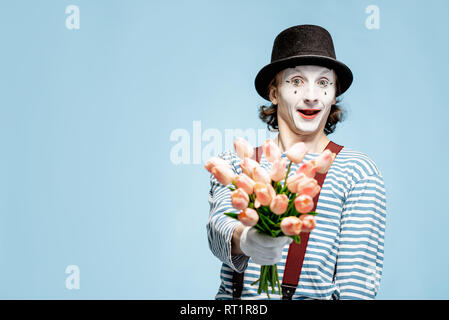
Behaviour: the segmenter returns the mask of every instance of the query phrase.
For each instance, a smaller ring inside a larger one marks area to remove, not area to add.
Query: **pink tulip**
[[[255,226],[257,223],[259,219],[259,217],[258,212],[251,208],[246,208],[239,213],[238,218],[241,223],[246,226]]]
[[[259,167],[260,166],[258,162],[250,158],[247,157],[243,159],[243,160],[240,164],[243,174],[244,173],[251,178],[253,178],[253,172],[255,167]]]
[[[313,199],[311,196],[304,194],[302,194],[297,197],[294,202],[296,210],[300,213],[307,213],[311,211],[313,209],[314,205]]]
[[[253,178],[255,182],[260,182],[266,184],[271,184],[271,179],[269,174],[265,169],[260,166],[258,166],[253,169]]]
[[[235,139],[234,143],[234,147],[236,151],[238,157],[242,159],[247,158],[245,157],[251,158],[253,154],[254,150],[250,143],[246,140],[240,137],[239,137]]]
[[[297,183],[303,179],[307,178],[304,173],[300,173],[298,174],[294,174],[288,177],[286,182],[288,190],[293,193],[297,193]]]
[[[270,185],[272,184],[265,184],[260,182],[256,182],[254,186],[254,192],[256,196],[256,200],[261,204],[259,205],[267,206],[269,205],[276,194],[274,188]]]
[[[211,172],[220,183],[224,185],[228,185],[231,184],[234,179],[235,179],[236,175],[231,168],[227,165],[217,165],[211,169]]]
[[[241,175],[236,176],[235,181],[237,187],[242,189],[249,195],[253,193],[254,191],[254,187],[255,181],[249,177],[249,176],[244,173],[240,174]]]
[[[330,168],[336,156],[336,154],[331,152],[331,151],[327,149],[321,153],[318,157],[314,159],[316,161],[317,167],[317,172],[322,173],[326,173]]]
[[[301,142],[297,142],[299,143],[296,143],[286,151],[287,158],[293,162],[297,164],[298,164],[302,161],[305,156],[307,152],[307,149],[305,143]]]
[[[303,215],[302,215],[299,217],[303,223],[302,227],[302,231],[305,232],[311,232],[316,226],[316,220],[314,216],[307,214]]]
[[[270,176],[271,180],[278,182],[284,179],[286,174],[286,170],[287,160],[284,158],[279,158],[273,162],[273,164],[270,170]]]
[[[270,204],[270,210],[277,215],[281,215],[286,212],[289,202],[289,198],[284,194],[277,194],[273,199]]]
[[[295,189],[295,193],[304,194],[306,194],[312,197],[312,198],[316,196],[321,189],[316,180],[315,179],[306,177],[300,181],[297,182],[293,188]]]
[[[219,165],[228,165],[228,162],[221,158],[217,157],[211,157],[205,164],[204,166],[207,171],[211,172],[212,168]]]
[[[262,147],[263,152],[265,156],[269,162],[273,162],[277,160],[278,159],[280,159],[282,154],[280,149],[279,148],[271,139],[267,139],[263,144]]]
[[[233,207],[239,210],[242,210],[248,207],[249,200],[249,196],[248,195],[243,189],[238,188],[232,192],[231,195],[231,203]]]
[[[307,177],[314,178],[316,172],[318,167],[315,161],[316,160],[309,160],[311,161],[304,162],[296,171],[297,174],[302,173],[304,173]]]
[[[302,227],[302,221],[298,218],[293,216],[289,216],[282,219],[280,226],[281,229],[284,234],[284,235],[289,236],[299,235],[301,231]]]

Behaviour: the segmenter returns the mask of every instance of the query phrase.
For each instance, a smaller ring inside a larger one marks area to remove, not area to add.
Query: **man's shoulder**
[[[338,164],[342,167],[344,167],[357,177],[356,180],[362,179],[368,176],[376,175],[381,177],[382,175],[381,171],[375,162],[368,154],[354,149],[349,147],[344,147],[337,156],[335,160],[336,164]]]
[[[227,150],[223,151],[222,151],[216,156],[230,162],[231,162],[239,159],[235,151]]]

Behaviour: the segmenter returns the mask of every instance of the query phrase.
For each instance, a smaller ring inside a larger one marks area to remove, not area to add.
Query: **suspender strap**
[[[301,232],[300,235],[301,240],[300,244],[293,242],[290,244],[283,276],[282,285],[282,300],[290,300],[295,292],[298,285],[304,259],[309,238],[310,232]],[[334,153],[338,154],[343,147],[330,141],[324,150],[328,149]],[[319,186],[322,187],[327,173],[323,174],[318,173],[314,176]],[[316,210],[317,205],[320,193],[318,193],[314,198],[314,206],[312,211]]]
[[[232,287],[232,291],[233,299],[237,300],[241,300],[240,299],[242,293],[243,287],[244,273],[239,273],[235,271],[233,272]]]
[[[300,232],[301,243],[299,245],[294,242],[291,243],[289,248],[285,267],[283,277],[282,286],[282,300],[291,300],[292,297],[298,285],[304,258],[310,233],[308,232]],[[240,299],[243,288],[244,273],[239,273],[234,270],[232,282],[233,299]],[[334,153],[338,154],[343,147],[334,143],[335,142],[330,141],[324,150],[328,149]],[[262,149],[260,145],[254,149],[253,158],[259,163],[262,153]],[[326,174],[322,174],[316,173],[315,178],[319,186],[322,187]],[[314,198],[314,208],[311,210],[315,212],[319,196],[319,192]]]

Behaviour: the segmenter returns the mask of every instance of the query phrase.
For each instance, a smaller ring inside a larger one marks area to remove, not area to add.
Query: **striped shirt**
[[[317,205],[316,227],[310,234],[299,283],[292,299],[374,299],[378,291],[383,268],[384,238],[386,219],[386,195],[383,177],[377,166],[366,154],[344,147],[335,159],[327,174],[323,184]],[[230,189],[220,183],[211,174],[209,198],[210,211],[207,227],[208,240],[211,251],[222,263],[220,275],[221,280],[216,299],[232,299],[232,279],[233,271],[244,272],[244,284],[241,299],[267,299],[266,293],[257,294],[258,285],[250,285],[259,278],[260,266],[244,255],[231,256],[231,240],[234,229],[240,222],[224,215],[224,212],[239,212],[231,206]],[[242,173],[240,166],[241,161],[233,151],[226,151],[217,155],[227,161],[236,174]],[[288,244],[283,249],[282,259],[277,265],[281,283],[288,251]],[[263,154],[260,160],[261,166],[269,170],[271,166]],[[307,153],[303,161],[315,158],[318,154]],[[289,175],[292,175],[301,164],[293,164]],[[269,292],[271,299],[281,299],[280,295]],[[284,152],[281,157],[287,157]]]

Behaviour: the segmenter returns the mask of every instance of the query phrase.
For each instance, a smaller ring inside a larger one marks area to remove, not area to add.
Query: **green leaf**
[[[292,194],[289,200],[289,204],[287,208],[286,213],[283,214],[286,216],[291,216],[292,214],[292,208],[294,208],[294,202],[297,195],[298,194]]]
[[[267,234],[267,232],[263,227],[261,224],[262,223],[259,223],[255,225],[254,228],[259,231],[259,233],[267,235],[272,235],[268,232]]]
[[[225,215],[238,220],[238,213],[226,212],[224,213]]]
[[[307,214],[309,214],[315,216],[319,214],[320,213],[312,211]]]
[[[259,210],[266,214],[269,214],[270,212],[269,208],[267,207],[269,206],[262,206],[258,208],[260,209]]]
[[[265,219],[264,215],[259,215],[259,220],[265,228],[265,233],[272,236],[273,238],[273,233],[271,229],[267,224],[264,219]]]
[[[272,221],[269,216],[263,214],[258,216],[260,217],[268,224],[274,227],[275,226],[275,222]]]
[[[293,216],[298,217],[302,214],[300,213],[296,210],[295,206],[294,205],[291,209],[290,216]]]
[[[295,242],[295,243],[300,244],[301,242],[300,236],[296,235],[294,236],[292,236],[292,237]]]

